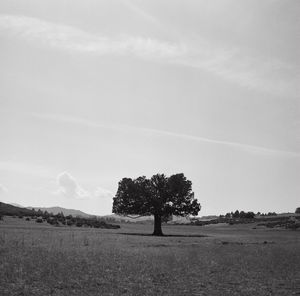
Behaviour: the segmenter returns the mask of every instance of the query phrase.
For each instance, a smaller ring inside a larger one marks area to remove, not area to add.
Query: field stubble
[[[0,295],[143,295],[296,295],[300,295],[300,231],[269,229],[253,229],[253,225],[243,225],[179,226],[164,226],[162,231],[170,236],[156,237],[145,235],[152,232],[152,225],[122,225],[120,229],[113,230],[67,227],[55,227],[6,217],[0,224]]]

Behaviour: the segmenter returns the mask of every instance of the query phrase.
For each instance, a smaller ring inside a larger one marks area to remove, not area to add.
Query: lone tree
[[[124,178],[119,182],[117,194],[113,199],[113,213],[124,215],[134,215],[143,216],[154,215],[154,230],[153,235],[158,236],[163,236],[161,225],[163,220],[171,215],[185,216],[190,214],[196,216],[201,208],[192,191],[192,182],[186,179],[183,173],[167,177],[163,174],[157,174],[148,179],[144,176],[134,179],[128,178]]]

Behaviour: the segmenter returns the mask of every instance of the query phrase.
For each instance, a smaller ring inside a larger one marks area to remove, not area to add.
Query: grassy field
[[[126,224],[115,230],[66,227],[54,227],[17,218],[6,217],[0,223],[0,295],[148,295],[300,295],[300,231],[295,231],[280,229],[253,228],[254,224],[229,226],[224,224],[202,226],[163,226],[165,237],[150,237],[153,226]]]

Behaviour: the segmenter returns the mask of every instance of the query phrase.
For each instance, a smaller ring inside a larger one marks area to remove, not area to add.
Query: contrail
[[[168,131],[149,128],[141,127],[136,127],[128,125],[112,124],[101,123],[81,118],[63,115],[55,114],[38,114],[34,113],[33,116],[40,119],[57,121],[58,122],[63,122],[72,124],[76,124],[88,127],[95,128],[99,128],[110,129],[125,132],[123,131],[130,132],[149,133],[154,135],[171,137],[186,140],[197,142],[203,142],[217,144],[240,149],[248,152],[262,154],[278,156],[296,157],[300,157],[300,153],[292,151],[281,150],[268,148],[260,146],[252,145],[229,141],[221,140],[198,136],[172,132]]]

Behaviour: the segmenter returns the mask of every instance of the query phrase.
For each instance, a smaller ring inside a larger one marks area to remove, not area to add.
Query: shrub
[[[83,223],[81,221],[77,221],[76,224],[77,227],[82,227]]]
[[[39,217],[39,218],[36,219],[36,222],[39,223],[43,223],[43,219]]]
[[[67,222],[66,222],[68,226],[72,226],[74,224],[72,220],[67,220]]]

